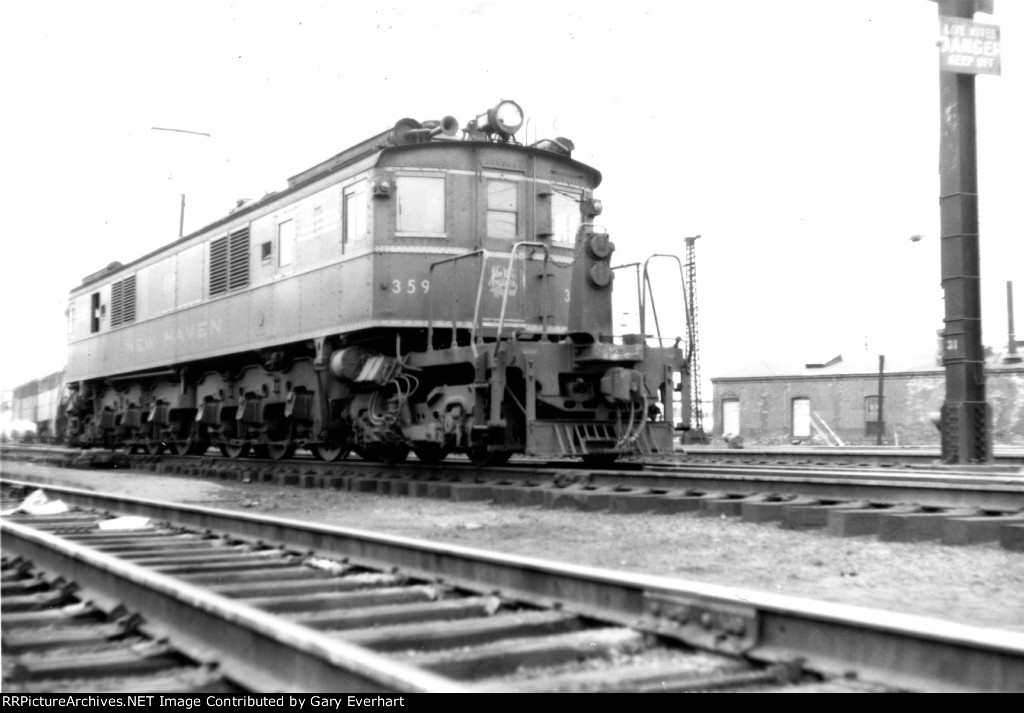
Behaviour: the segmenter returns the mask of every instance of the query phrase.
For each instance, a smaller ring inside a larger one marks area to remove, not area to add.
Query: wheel
[[[233,459],[241,458],[247,455],[250,449],[250,443],[234,441],[219,444],[219,448],[224,456]]]
[[[439,463],[447,457],[448,451],[443,449],[439,446],[433,445],[426,446],[414,447],[413,450],[419,461],[425,464],[433,465]]]
[[[294,454],[296,450],[296,446],[293,441],[283,441],[281,442],[274,442],[263,445],[266,449],[270,458],[277,461],[290,459]]]
[[[148,439],[144,445],[144,449],[147,454],[152,456],[159,455],[165,451],[165,447],[171,445],[165,443],[159,439]]]
[[[330,444],[322,444],[318,445],[312,445],[309,447],[311,452],[316,459],[328,462],[333,462],[342,460],[348,455],[349,451],[347,447]]]
[[[595,468],[610,468],[618,458],[618,454],[613,453],[611,454],[590,454],[582,456],[583,464],[588,467]]]
[[[405,461],[408,455],[410,448],[404,444],[381,444],[375,449],[377,453],[377,459],[381,462],[389,465],[401,463]]]

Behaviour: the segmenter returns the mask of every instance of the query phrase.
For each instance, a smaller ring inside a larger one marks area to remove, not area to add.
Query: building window
[[[363,181],[345,190],[344,196],[344,223],[345,227],[343,245],[343,253],[360,250],[369,246],[368,223],[368,194],[366,181]]]
[[[880,399],[877,395],[865,397],[864,401],[865,421],[865,434],[868,436],[877,436],[880,431]]]
[[[509,181],[490,180],[487,184],[487,236],[494,238],[505,238],[514,239],[517,235],[517,184]]]
[[[294,262],[295,244],[295,224],[294,220],[290,219],[278,223],[278,246],[279,266],[283,267],[290,265]]]
[[[397,232],[438,237],[445,237],[445,179],[441,177],[409,176],[398,176],[395,180],[397,199]]]
[[[792,436],[795,438],[811,438],[811,416],[810,399],[806,398],[794,398],[792,401]]]
[[[736,436],[740,435],[740,404],[738,399],[723,399],[722,404],[722,417],[723,421],[722,432],[722,436]]]

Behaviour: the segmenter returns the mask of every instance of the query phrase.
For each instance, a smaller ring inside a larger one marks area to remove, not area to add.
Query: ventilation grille
[[[210,242],[209,296],[213,296],[246,287],[249,280],[249,229],[245,228]]]
[[[210,246],[209,293],[210,297],[227,292],[228,288],[228,240],[227,236],[211,241]]]
[[[230,235],[228,290],[234,290],[247,286],[249,278],[249,229],[245,228]]]
[[[123,324],[134,322],[136,317],[136,277],[133,275],[112,284],[111,307],[111,327],[116,327]]]

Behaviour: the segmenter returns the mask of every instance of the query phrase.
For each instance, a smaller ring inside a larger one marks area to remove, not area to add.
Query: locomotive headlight
[[[504,100],[475,119],[477,128],[488,133],[496,133],[507,137],[513,135],[522,127],[524,119],[523,109],[515,102],[510,100]]]
[[[502,131],[508,134],[514,134],[522,127],[524,118],[523,112],[520,106],[513,101],[501,101],[491,112],[494,124]]]
[[[601,200],[597,199],[590,199],[585,202],[584,206],[588,214],[596,216],[601,215],[603,211],[603,205]]]
[[[370,183],[371,194],[375,196],[388,196],[391,191],[391,182],[384,178],[374,178]]]

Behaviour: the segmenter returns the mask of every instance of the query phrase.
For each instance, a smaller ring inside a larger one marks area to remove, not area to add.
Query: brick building
[[[880,416],[884,424],[882,444],[940,446],[940,434],[935,422],[945,397],[945,371],[934,353],[918,357],[886,356],[881,380],[883,398],[879,409],[879,356],[865,352],[850,358],[838,356],[823,363],[783,363],[767,360],[711,379],[714,397],[714,436],[739,435],[746,444],[826,444],[870,445],[878,443]],[[992,411],[993,445],[1024,445],[1024,362],[990,358],[986,366],[986,395]]]

